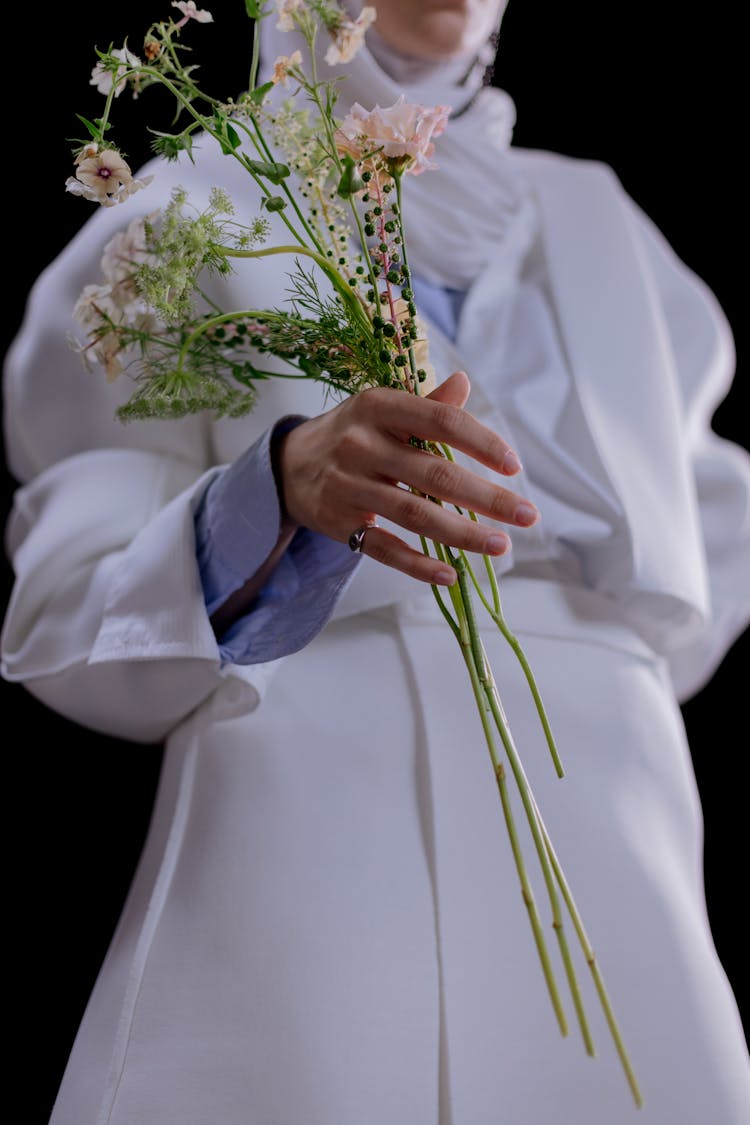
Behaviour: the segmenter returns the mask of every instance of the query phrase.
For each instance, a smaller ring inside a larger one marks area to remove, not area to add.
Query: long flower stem
[[[531,884],[526,871],[522,850],[514,820],[504,767],[498,756],[494,733],[490,721],[492,712],[487,708],[485,687],[487,671],[486,660],[483,653],[477,646],[478,635],[467,611],[464,588],[451,587],[451,595],[458,617],[460,649],[467,667],[495,776],[512,852],[521,886],[522,897],[526,906],[535,942],[554,1011],[562,1034],[567,1035],[568,1031],[567,1022],[546,944]]]
[[[227,257],[246,258],[259,258],[281,254],[303,255],[312,258],[325,273],[341,297],[343,302],[353,314],[353,319],[360,323],[364,330],[371,332],[371,324],[363,310],[361,305],[354,295],[351,287],[344,284],[340,276],[327,259],[317,252],[305,246],[283,245],[268,247],[258,250],[240,250],[228,248],[224,248],[223,252]]]
[[[643,1101],[638,1082],[622,1037],[602,975],[566,878],[546,828],[540,818],[540,823],[550,861],[574,925],[597,991],[607,1024],[635,1101],[638,1106],[642,1105]]]
[[[587,1051],[593,1055],[593,1046],[582,1006],[577,980],[570,956],[552,870],[542,836],[539,813],[521,764],[479,634],[473,607],[471,590],[465,562],[460,556],[455,562],[463,611],[465,615],[477,667],[484,695],[501,737],[513,773],[532,837],[534,841],[552,912],[552,924],[556,934]]]
[[[509,627],[502,611],[498,580],[490,559],[485,555],[484,562],[493,596],[493,605],[489,603],[468,562],[466,562],[467,568],[478,596],[513,650],[521,666],[533,698],[547,743],[558,777],[564,777],[564,770],[543,701],[531,668],[520,643]],[[455,461],[453,451],[446,445],[441,445],[440,449],[447,459]],[[465,514],[477,523],[477,515],[470,511]]]
[[[492,586],[498,595],[494,598],[494,609],[488,602],[482,589],[470,568],[473,584],[481,601],[509,644],[521,666],[533,698],[558,777],[564,777],[564,770],[541,695],[530,665],[518,638],[510,629],[500,607],[499,590],[495,573],[490,560],[485,557],[485,562]]]
[[[496,731],[502,741],[534,841],[552,912],[552,920],[572,1000],[587,1053],[594,1056],[595,1051],[573,962],[564,928],[556,885],[569,914],[586,962],[590,970],[607,1025],[636,1105],[642,1106],[642,1097],[606,987],[576,904],[518,754],[481,638],[473,606],[473,590],[477,584],[470,565],[461,553],[455,556],[440,544],[432,543],[437,556],[454,565],[459,580],[449,591],[455,615],[451,618],[439,587],[432,588],[443,615],[447,617],[459,644],[468,672],[496,780],[509,838],[544,975],[562,1033],[567,1035],[567,1026],[521,850],[508,793],[505,767],[498,757]],[[498,613],[490,611],[491,617],[499,627]],[[427,542],[422,540],[423,549],[428,552]],[[507,640],[510,631],[502,630]]]

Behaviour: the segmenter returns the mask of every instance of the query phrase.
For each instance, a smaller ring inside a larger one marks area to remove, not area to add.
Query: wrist
[[[278,497],[280,513],[280,533],[293,532],[301,525],[288,513],[283,464],[283,449],[291,432],[308,419],[300,414],[282,418],[276,425],[272,433],[269,447],[270,451],[271,465]]]

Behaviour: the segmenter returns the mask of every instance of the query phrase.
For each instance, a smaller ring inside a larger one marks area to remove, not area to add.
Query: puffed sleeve
[[[685,641],[672,647],[667,654],[678,697],[683,702],[702,688],[710,679],[730,647],[750,624],[750,453],[740,445],[719,435],[711,425],[714,413],[729,391],[735,377],[736,359],[732,330],[713,293],[695,273],[687,268],[652,221],[633,203],[633,212],[658,290],[675,359],[683,412],[682,425],[698,509],[709,589],[709,609],[700,628]]]
[[[58,258],[40,275],[29,297],[21,329],[7,354],[4,373],[4,415],[8,468],[19,484],[6,529],[6,549],[16,575],[2,631],[2,676],[21,683],[41,701],[68,718],[111,735],[137,741],[156,742],[213,692],[229,673],[241,682],[251,703],[259,701],[272,665],[223,669],[207,613],[195,553],[194,512],[215,472],[208,419],[200,415],[178,420],[123,423],[114,416],[117,405],[131,394],[126,375],[109,384],[100,372],[87,372],[69,343],[74,303],[85,285],[99,278],[102,247],[134,217],[166,204],[175,185],[185,185],[196,203],[209,197],[211,169],[197,166],[159,167],[154,184],[120,207],[98,208]],[[248,441],[257,436],[250,424]]]

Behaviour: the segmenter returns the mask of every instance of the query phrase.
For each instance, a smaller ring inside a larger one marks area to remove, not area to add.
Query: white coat
[[[291,411],[314,414],[326,406],[318,387],[268,383],[256,412],[245,420],[118,423],[113,409],[129,389],[89,373],[62,347],[75,297],[96,274],[102,243],[125,222],[119,208],[99,212],[39,281],[6,368],[6,427],[10,469],[22,482],[7,533],[17,579],[3,630],[3,674],[75,722],[122,738],[166,743],[164,770],[145,853],[76,1042],[51,1125],[533,1125],[552,1117],[569,1125],[744,1125],[750,1117],[750,1067],[736,1007],[710,938],[701,878],[701,818],[677,702],[701,687],[750,618],[750,467],[746,454],[709,431],[710,414],[729,388],[733,359],[731,336],[716,303],[601,165],[518,151],[538,204],[550,296],[571,378],[571,399],[559,413],[540,409],[537,437],[565,444],[619,518],[617,529],[581,550],[578,571],[567,569],[559,529],[530,531],[500,575],[505,609],[537,675],[567,771],[560,782],[546,759],[526,689],[502,639],[490,629],[484,635],[515,736],[603,969],[645,1099],[636,1111],[581,964],[599,1058],[586,1058],[573,1021],[566,1041],[553,1021],[508,851],[498,800],[458,651],[428,592],[364,559],[330,623],[306,649],[267,665],[221,667],[195,563],[192,513],[206,481],[277,417]],[[472,378],[471,410],[515,443],[526,468],[516,487],[545,509],[544,477],[522,424],[531,404],[498,396],[490,271],[467,298],[455,347],[431,329],[431,357],[441,375],[461,365]],[[255,278],[243,270],[226,283],[233,303],[278,303],[286,286],[283,263],[271,260]],[[204,199],[212,183],[210,162],[165,173],[157,197],[178,181]]]

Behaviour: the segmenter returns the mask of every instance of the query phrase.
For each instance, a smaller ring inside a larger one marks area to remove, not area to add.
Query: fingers
[[[402,526],[418,531],[434,512],[435,505],[424,504],[414,492],[456,507],[483,515],[494,521],[525,527],[531,526],[538,518],[538,512],[520,493],[477,474],[470,469],[436,453],[424,451],[401,443],[387,443],[381,440],[372,448],[369,469],[370,490],[361,498],[365,503]],[[389,487],[384,491],[377,486],[384,481],[389,485],[398,483],[407,487],[411,492]],[[425,534],[432,534],[425,526]]]
[[[365,554],[373,560],[426,583],[442,586],[449,586],[454,584],[457,578],[456,572],[450,565],[411,548],[402,540],[384,528],[373,525],[368,527],[360,548],[360,553]]]
[[[426,555],[423,550],[417,550],[389,530],[378,525],[375,513],[426,541],[454,550],[500,557],[512,549],[511,538],[505,531],[450,509],[432,499],[417,495],[407,488],[381,483],[364,489],[357,497],[357,512],[367,513],[362,521],[370,524],[359,546],[360,552],[377,561],[422,581],[443,586],[452,585],[457,579],[457,573],[448,562]]]
[[[423,398],[401,392],[375,388],[362,392],[351,400],[352,412],[356,418],[369,418],[370,422],[400,442],[407,443],[413,438],[437,444],[445,444],[463,453],[489,468],[504,475],[512,475],[520,470],[520,461],[509,443],[462,408],[462,404],[468,396],[468,377],[462,372],[456,372],[430,395]]]
[[[521,494],[446,457],[414,446],[411,435],[417,435],[439,451],[441,444],[460,451],[507,477],[520,470],[520,463],[508,443],[463,410],[471,386],[464,372],[456,372],[424,399],[397,390],[375,389],[357,394],[321,416],[302,423],[284,437],[279,448],[279,489],[291,520],[346,544],[353,531],[365,524],[375,525],[379,517],[413,534],[457,550],[500,556],[512,548],[510,538],[498,523],[527,528],[537,521],[539,513]],[[362,554],[424,581],[447,586],[457,579],[454,570],[440,559],[429,558],[387,529],[371,525],[362,540]],[[469,513],[487,517],[489,524],[471,517]]]
[[[539,518],[538,510],[519,493],[441,455],[415,447],[402,433],[394,436],[392,408],[397,408],[400,427],[405,395],[396,392],[377,401],[368,413],[378,418],[366,443],[358,445],[344,471],[354,476],[358,468],[363,471],[362,482],[365,487],[357,500],[362,507],[375,511],[407,529],[436,539],[441,534],[451,537],[440,539],[446,544],[491,554],[500,553],[490,542],[493,530],[474,524],[466,532],[463,519],[421,499],[415,493],[496,521],[520,527],[531,527]],[[409,415],[415,424],[426,421],[431,435],[443,426],[442,432],[452,435],[451,447],[461,444],[474,455],[485,450],[484,462],[495,460],[504,476],[512,475],[521,469],[520,461],[508,443],[453,403],[466,402],[470,383],[464,372],[457,372],[419,405],[421,409]],[[440,420],[440,410],[448,410],[448,417],[444,425]],[[440,446],[431,440],[432,449]]]
[[[462,409],[468,400],[470,392],[470,382],[465,372],[458,371],[453,373],[433,390],[426,398],[435,402],[445,402]]]
[[[375,512],[381,517],[413,534],[437,541],[452,548],[496,556],[506,553],[511,547],[510,537],[502,528],[475,520],[434,500],[414,494],[411,490],[380,484],[372,484],[361,492],[362,510]]]

